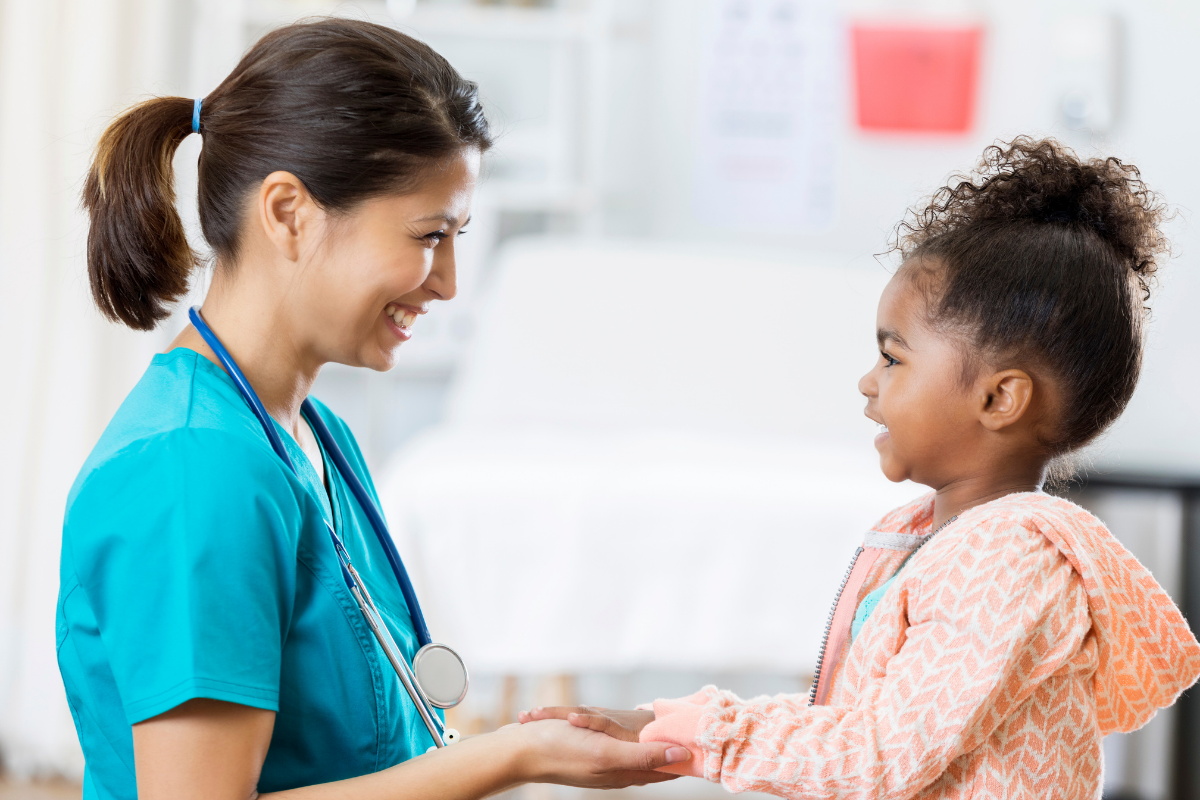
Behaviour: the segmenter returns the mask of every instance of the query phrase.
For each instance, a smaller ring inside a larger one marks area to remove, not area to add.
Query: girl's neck
[[[299,438],[300,408],[323,364],[307,351],[294,329],[295,314],[288,314],[281,303],[271,303],[270,292],[232,291],[228,283],[219,280],[219,269],[201,309],[204,320],[218,337],[259,397],[267,412],[295,437]],[[172,343],[172,347],[186,347],[196,351],[219,366],[219,360],[194,327],[189,325]]]
[[[933,526],[936,530],[947,520],[960,515],[972,508],[1014,493],[1040,491],[1044,480],[1044,467],[1035,472],[1017,473],[1000,476],[975,476],[952,481],[938,488],[935,493]]]

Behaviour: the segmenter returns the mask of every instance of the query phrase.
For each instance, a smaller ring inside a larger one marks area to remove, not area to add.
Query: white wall
[[[694,219],[691,202],[697,55],[702,4],[689,0],[655,0],[652,11],[653,47],[649,90],[640,95],[640,118],[614,120],[625,132],[617,139],[629,150],[612,154],[615,161],[640,164],[648,171],[634,177],[648,188],[639,213],[626,208],[619,217],[624,227],[655,236],[717,242],[736,247],[768,246],[830,252],[846,263],[865,263],[884,248],[890,230],[907,207],[940,186],[949,173],[971,167],[987,144],[1019,134],[1054,135],[1082,152],[1118,156],[1140,167],[1146,181],[1181,212],[1169,228],[1177,256],[1163,269],[1143,381],[1125,417],[1098,448],[1097,464],[1107,469],[1200,473],[1200,428],[1191,421],[1200,404],[1200,371],[1193,362],[1192,343],[1200,334],[1200,317],[1191,310],[1200,300],[1199,241],[1192,215],[1200,206],[1200,157],[1195,144],[1200,125],[1200,105],[1195,102],[1194,80],[1200,73],[1200,4],[1162,0],[981,0],[977,5],[988,21],[981,91],[974,130],[963,136],[880,135],[860,132],[853,123],[848,53],[841,67],[843,106],[838,130],[834,224],[825,232],[807,234],[769,229],[757,237],[715,229]],[[1057,121],[1050,77],[1055,57],[1051,28],[1057,14],[1105,10],[1118,16],[1123,32],[1119,115],[1112,133],[1100,139],[1069,131]],[[850,13],[850,0],[838,0],[843,19]],[[731,285],[727,293],[734,298],[748,288]],[[636,196],[626,187],[618,196],[626,199]]]

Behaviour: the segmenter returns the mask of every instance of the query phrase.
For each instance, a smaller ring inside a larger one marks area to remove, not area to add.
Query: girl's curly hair
[[[1165,203],[1142,182],[1138,169],[1114,157],[1084,160],[1053,139],[1019,138],[987,148],[974,174],[957,176],[898,224],[893,247],[904,258],[905,270],[928,275],[928,320],[936,327],[963,333],[968,349],[989,362],[1023,367],[1051,378],[1061,393],[1062,407],[1055,435],[1045,443],[1055,457],[1087,444],[1118,418],[1132,395],[1140,373],[1147,308],[1159,261],[1169,250],[1160,227],[1166,216]]]

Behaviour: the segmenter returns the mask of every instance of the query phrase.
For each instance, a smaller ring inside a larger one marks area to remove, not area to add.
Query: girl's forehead
[[[877,310],[877,339],[881,345],[887,340],[909,350],[927,348],[929,338],[935,335],[930,326],[929,304],[936,301],[934,297],[939,276],[936,270],[923,265],[917,266],[906,262],[893,276],[883,290]]]
[[[881,325],[886,319],[890,327],[900,324],[907,325],[912,321],[918,300],[923,298],[911,277],[905,274],[903,268],[895,273],[882,292],[878,308],[878,315]]]

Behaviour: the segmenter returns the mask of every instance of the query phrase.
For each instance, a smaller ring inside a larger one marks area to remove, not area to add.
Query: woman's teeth
[[[886,425],[882,423],[877,423],[878,427],[880,433],[885,433],[889,431]]]
[[[392,304],[388,304],[385,309],[385,313],[392,318],[398,326],[407,330],[411,327],[415,320],[417,315],[412,312]]]

